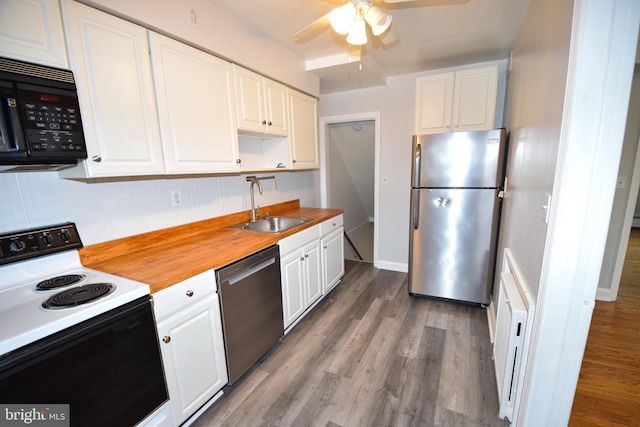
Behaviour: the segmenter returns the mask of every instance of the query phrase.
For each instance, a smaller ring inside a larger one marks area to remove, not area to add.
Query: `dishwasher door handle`
[[[227,280],[230,286],[268,267],[276,262],[276,258],[273,257],[256,265],[247,270],[232,277]]]

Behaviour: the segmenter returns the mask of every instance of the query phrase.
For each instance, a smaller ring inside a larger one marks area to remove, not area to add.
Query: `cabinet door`
[[[340,229],[321,239],[323,276],[323,290],[325,294],[333,288],[344,274],[344,239],[343,226]]]
[[[227,383],[227,373],[218,296],[215,294],[206,298],[162,322],[158,326],[160,345],[166,376],[174,425],[179,425],[195,412]]]
[[[454,73],[444,73],[446,74],[431,75],[418,78],[416,82],[415,119],[415,130],[416,134],[428,134],[449,132],[451,127],[452,104],[454,89]]]
[[[454,131],[464,131],[489,130],[494,128],[497,90],[497,66],[491,66],[475,69],[464,70],[456,72],[455,77],[455,83],[453,115],[452,119]]]
[[[164,174],[163,161],[146,29],[73,1],[65,1],[63,15],[67,32],[70,63],[76,79],[89,159],[85,163],[87,177],[95,177],[154,174]]]
[[[62,22],[58,0],[2,0],[0,9],[0,55],[19,60],[68,69],[68,63],[66,54]]]
[[[282,293],[283,297],[283,317],[285,329],[299,317],[303,313],[306,308],[304,293],[304,288],[303,263],[304,257],[299,249],[281,258]]]
[[[233,64],[233,69],[236,104],[236,116],[238,129],[254,132],[264,133],[266,120],[264,116],[264,104],[262,82],[262,77],[258,74]]]
[[[150,31],[149,35],[151,53],[166,173],[190,172],[195,173],[220,172],[234,172],[239,170],[238,157],[238,144],[234,110],[231,64],[204,52]]]
[[[315,239],[315,241],[304,247],[304,268],[306,293],[306,308],[312,304],[323,295],[323,290],[321,272],[321,259],[319,247],[319,241]]]
[[[317,100],[314,98],[296,91],[289,90],[290,124],[290,149],[292,165],[292,169],[310,169],[319,167],[319,158],[317,130]]]
[[[267,122],[266,132],[269,134],[287,136],[288,134],[288,105],[287,100],[288,92],[286,86],[271,80],[263,78],[264,97],[265,105],[265,118]]]

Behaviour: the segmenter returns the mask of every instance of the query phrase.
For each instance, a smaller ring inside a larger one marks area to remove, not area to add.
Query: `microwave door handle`
[[[24,139],[22,129],[21,129],[16,99],[5,95],[2,99],[3,110],[5,110],[7,114],[0,114],[0,129],[9,152],[17,151],[24,148]]]

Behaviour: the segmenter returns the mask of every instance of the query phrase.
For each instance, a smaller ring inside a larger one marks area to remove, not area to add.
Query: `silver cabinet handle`
[[[192,297],[194,294],[195,293],[191,290],[187,290],[186,292],[186,296],[188,297]]]
[[[102,161],[101,156],[97,155],[94,155],[92,158],[93,161],[98,163]]]
[[[239,164],[241,163],[241,159],[236,159],[236,163]]]
[[[163,342],[165,343],[169,343],[171,341],[171,337],[169,336],[164,336],[163,338]]]
[[[304,257],[300,257],[300,261],[304,261],[305,258]]]

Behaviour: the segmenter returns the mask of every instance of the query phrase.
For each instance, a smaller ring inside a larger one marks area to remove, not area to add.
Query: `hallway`
[[[640,228],[632,228],[617,300],[613,302],[597,301],[595,307],[576,392],[569,425],[577,427],[602,426],[640,426],[640,240]]]

